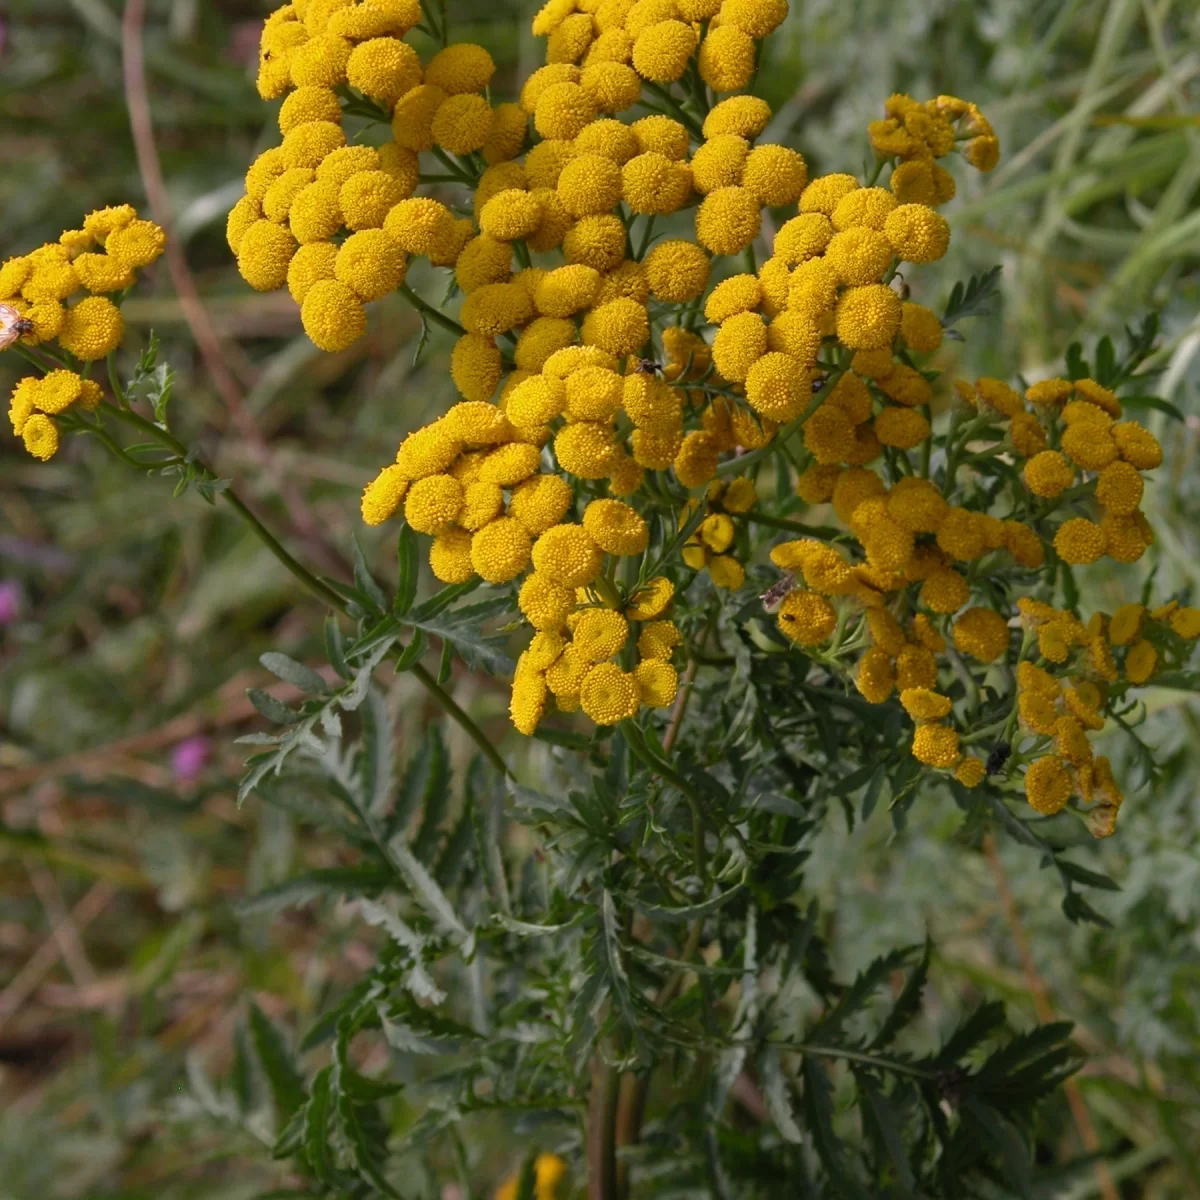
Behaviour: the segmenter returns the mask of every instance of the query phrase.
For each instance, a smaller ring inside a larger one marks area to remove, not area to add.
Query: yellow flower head
[[[620,166],[610,158],[601,154],[584,152],[578,154],[565,163],[557,182],[557,195],[567,211],[574,217],[596,216],[611,212],[622,196],[622,171]]]
[[[937,260],[945,254],[949,243],[949,226],[943,217],[930,207],[919,204],[905,204],[898,207],[889,214],[884,225],[884,232],[899,258],[906,262],[925,263]]]
[[[633,65],[639,75],[654,82],[669,84],[682,76],[697,45],[697,36],[691,25],[677,20],[668,19],[649,26],[636,36],[633,49]]]
[[[616,462],[618,450],[614,432],[610,425],[599,422],[578,421],[568,425],[556,434],[554,445],[555,456],[561,469],[582,479],[599,479],[607,476]]]
[[[1085,518],[1072,518],[1061,525],[1055,535],[1054,548],[1062,559],[1072,565],[1088,564],[1096,561],[1104,554],[1107,547],[1107,539],[1104,529],[1099,525]]]
[[[718,331],[713,344],[713,361],[720,374],[729,382],[744,382],[755,363],[768,352],[767,328],[763,319],[757,312],[745,312],[734,316],[723,323]]]
[[[396,37],[378,37],[361,41],[351,53],[346,65],[347,83],[366,94],[389,105],[394,104],[403,95],[422,82],[422,67],[415,49]],[[314,110],[310,119],[340,120],[340,112],[335,116],[328,112],[328,98],[333,92],[324,92],[318,109],[316,96],[310,103]],[[284,104],[285,109],[298,93],[293,93]],[[336,95],[332,109],[337,111]],[[283,111],[279,121],[283,125]]]
[[[649,337],[649,319],[645,306],[629,299],[617,299],[600,306],[589,313],[583,324],[581,334],[584,344],[595,346],[617,356],[623,356],[635,353],[641,349]]]
[[[486,582],[493,584],[504,583],[518,575],[530,563],[531,539],[524,526],[511,517],[499,517],[474,534],[471,541],[471,562],[474,569]]]
[[[589,670],[582,683],[580,694],[581,706],[585,714],[599,725],[610,726],[635,716],[641,704],[640,688],[634,674],[624,672],[615,663],[600,663]]]
[[[601,569],[603,553],[583,526],[574,524],[559,524],[542,533],[534,545],[532,557],[535,570],[568,588],[582,587],[592,582]]]
[[[1031,763],[1025,775],[1026,796],[1031,808],[1043,815],[1052,815],[1062,810],[1070,798],[1072,788],[1070,778],[1061,759],[1056,755],[1047,755]]]
[[[364,489],[361,502],[361,513],[365,523],[372,526],[380,525],[395,515],[404,500],[409,484],[401,468],[394,464],[384,468]]]
[[[816,178],[807,185],[802,194],[799,203],[801,214],[820,213],[830,217],[844,198],[860,187],[858,181],[852,174],[836,173]]]
[[[460,43],[446,47],[431,59],[425,69],[425,82],[439,88],[448,95],[481,92],[488,86],[495,72],[495,65],[490,55],[483,47],[468,43]]]
[[[518,598],[518,605],[522,613],[533,627],[540,631],[557,631],[565,628],[568,618],[575,607],[575,598],[571,589],[535,570],[523,581]]]
[[[60,345],[82,361],[92,361],[105,358],[119,346],[124,334],[124,321],[120,312],[113,303],[103,296],[88,296],[67,310],[58,338]]]
[[[318,348],[331,353],[346,349],[366,333],[366,314],[362,302],[350,287],[335,279],[323,279],[312,284],[305,296],[301,309],[301,320],[306,333]]]
[[[31,456],[42,461],[47,461],[59,450],[60,438],[58,428],[50,418],[40,413],[34,413],[25,420],[20,435],[26,450]]]
[[[961,652],[985,663],[995,662],[1007,652],[1010,638],[1007,622],[1001,615],[989,609],[977,607],[965,610],[955,623],[953,634],[955,647]]]
[[[538,283],[534,293],[534,303],[539,313],[550,317],[567,318],[586,308],[594,302],[600,285],[600,274],[594,268],[581,264],[571,264],[548,272]]]
[[[406,272],[406,260],[403,252],[393,238],[382,229],[365,229],[348,237],[337,253],[334,267],[335,277],[349,288],[364,302],[374,301],[395,290],[403,283]]]
[[[604,553],[619,555],[636,555],[644,552],[648,544],[649,531],[645,521],[637,511],[628,505],[616,500],[599,499],[591,502],[584,511],[583,526]]]
[[[912,754],[919,761],[936,769],[949,770],[957,764],[960,757],[958,732],[950,727],[937,724],[927,724],[919,727],[915,732],[912,745]]]
[[[805,646],[816,645],[828,639],[837,626],[837,615],[829,601],[816,593],[800,590],[788,594],[781,603],[777,616],[777,622],[782,632],[792,641]]]
[[[573,493],[569,483],[559,475],[538,474],[526,479],[514,489],[510,502],[509,515],[520,522],[532,536],[537,537],[562,521],[573,501]]]
[[[719,188],[709,193],[699,207],[696,216],[697,240],[714,254],[727,255],[739,254],[754,241],[761,229],[761,206],[757,198],[746,188],[736,186]]]
[[[408,491],[405,500],[405,519],[415,532],[427,534],[438,534],[456,522],[463,506],[464,492],[462,485],[450,475],[438,474],[416,481]]]
[[[793,420],[803,413],[811,399],[812,391],[806,363],[785,353],[769,352],[755,360],[746,377],[746,398],[755,411],[781,423]]]
[[[643,621],[653,621],[665,612],[674,596],[674,585],[664,577],[656,577],[650,580],[631,596],[625,611],[626,616],[632,620]]]
[[[697,63],[701,79],[717,93],[738,91],[748,86],[753,77],[756,65],[756,50],[754,39],[735,24],[724,25],[710,29],[700,48]]]
[[[881,233],[868,227],[854,226],[834,235],[825,250],[826,259],[835,269],[842,285],[859,286],[878,283],[893,261],[893,251],[890,241]]]
[[[645,259],[645,267],[652,294],[658,299],[670,303],[684,303],[702,296],[709,280],[710,266],[708,255],[694,242],[682,240],[660,242]]]
[[[432,573],[440,582],[448,584],[462,584],[473,578],[475,573],[471,555],[472,535],[463,529],[452,528],[435,537],[431,547],[429,560]]]
[[[600,663],[617,655],[624,647],[628,637],[628,621],[621,614],[606,608],[587,608],[579,614],[572,633],[572,643],[577,653],[590,663]]]
[[[881,284],[870,284],[865,286],[848,288],[840,297],[836,311],[836,327],[839,340],[850,349],[873,349],[890,344],[899,330],[901,315],[901,302],[899,296],[888,286]]]

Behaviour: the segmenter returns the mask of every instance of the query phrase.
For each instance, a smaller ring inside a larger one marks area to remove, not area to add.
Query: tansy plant
[[[1035,1107],[1075,1066],[1062,1025],[1007,1035],[999,1005],[917,1029],[930,947],[897,949],[844,985],[829,966],[822,918],[804,892],[807,847],[830,810],[866,820],[885,798],[898,831],[910,806],[940,787],[964,809],[968,841],[997,826],[1035,848],[1062,878],[1068,917],[1099,919],[1079,888],[1110,883],[1065,855],[1081,831],[1112,835],[1124,792],[1094,737],[1115,729],[1132,738],[1152,778],[1136,689],[1153,679],[1191,688],[1200,610],[1143,593],[1111,614],[1094,610],[1074,569],[1104,558],[1134,564],[1154,542],[1139,503],[1163,450],[1127,412],[1143,405],[1154,321],[1135,332],[1123,357],[1104,340],[1091,366],[1073,346],[1063,379],[943,381],[935,364],[943,341],[986,306],[996,272],[955,287],[942,315],[907,298],[920,269],[947,253],[955,161],[988,172],[1000,155],[992,127],[972,102],[891,96],[867,132],[875,161],[867,174],[811,175],[800,152],[765,140],[773,113],[753,92],[762,41],[787,17],[787,0],[550,0],[532,22],[547,54],[511,103],[492,100],[493,60],[481,46],[449,43],[445,2],[296,0],[265,19],[257,87],[279,106],[281,141],[254,160],[227,230],[243,278],[259,291],[288,287],[312,342],[332,354],[365,336],[370,304],[396,292],[455,340],[449,368],[462,400],[430,424],[402,434],[396,458],[365,486],[363,521],[399,523],[398,583],[385,590],[357,552],[354,581],[319,577],[300,563],[166,425],[171,376],[149,350],[127,386],[116,369],[121,298],[163,248],[163,232],[125,206],[88,215],[82,229],[0,267],[1,334],[36,370],[12,393],[12,427],[38,459],[52,456],[64,431],[90,433],[130,464],[226,499],[323,604],[334,683],[280,654],[263,662],[309,696],[298,708],[252,693],[270,721],[242,789],[330,828],[355,854],[349,865],[305,875],[249,902],[265,909],[340,893],[387,936],[376,965],[317,1019],[300,1048],[321,1053],[311,1075],[294,1066],[281,1033],[255,1008],[249,1026],[269,1092],[276,1155],[293,1158],[315,1195],[431,1196],[444,1178],[474,1196],[496,1166],[472,1150],[473,1114],[507,1114],[524,1149],[496,1196],[767,1196],[1029,1195]],[[437,726],[402,774],[372,675],[385,664],[416,675],[481,750],[456,782]],[[510,723],[537,755],[464,711],[446,689],[455,660],[510,682]],[[370,1078],[355,1065],[358,1039],[389,1042],[396,1073]],[[415,259],[445,274],[444,299],[427,301],[405,281]]]

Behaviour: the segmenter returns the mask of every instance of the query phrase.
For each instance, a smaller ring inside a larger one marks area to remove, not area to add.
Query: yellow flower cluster
[[[1018,574],[1109,557],[1133,562],[1152,540],[1140,507],[1143,472],[1159,465],[1161,450],[1098,382],[1045,381],[1021,395],[997,379],[958,385],[969,434],[1001,427],[1004,441],[984,448],[964,434],[947,452],[1015,459],[1028,488],[1001,517],[964,500],[951,470],[944,487],[931,480],[933,372],[925,366],[942,345],[943,322],[896,281],[947,253],[950,227],[937,210],[955,195],[948,155],[986,172],[996,164],[999,142],[977,106],[955,97],[892,96],[868,132],[879,163],[868,181],[840,172],[811,179],[800,153],[761,141],[773,113],[748,87],[762,40],[787,17],[787,0],[548,0],[532,23],[547,52],[512,104],[491,102],[492,60],[480,46],[452,44],[423,62],[403,39],[421,16],[414,0],[307,1],[282,8],[265,23],[260,91],[284,99],[280,143],[254,162],[228,232],[243,273],[254,287],[289,287],[318,346],[341,350],[366,331],[364,305],[402,286],[412,256],[452,272],[451,305],[438,318],[461,327],[449,368],[463,402],[409,437],[363,495],[363,518],[375,525],[401,512],[414,531],[431,536],[430,566],[438,580],[512,586],[532,637],[512,684],[513,725],[532,735],[550,700],[606,726],[673,702],[679,681],[671,657],[683,638],[667,614],[675,589],[652,561],[647,513],[671,504],[690,533],[678,556],[728,590],[743,588],[757,473],[734,465],[738,455],[755,462],[781,432],[799,438],[799,500],[830,507],[846,535],[777,544],[770,558],[796,582],[775,610],[778,629],[880,705],[894,695],[914,723],[913,755],[971,788],[986,778],[985,761],[962,753],[950,686],[939,690],[942,668],[1002,666],[1014,659],[1019,622],[979,580],[996,564]],[[1066,665],[1086,699],[1099,653],[1063,618],[1032,634],[1041,662]],[[1108,655],[1123,687],[1146,681],[1183,634],[1162,622]],[[389,119],[391,139],[379,149],[345,140],[345,109]],[[1027,786],[1030,796],[1056,795],[1061,785],[1040,765]],[[768,256],[758,261],[766,208],[780,210]],[[694,235],[680,235],[691,206]]]
[[[914,201],[936,206],[946,203],[955,196],[954,179],[936,160],[956,151],[972,166],[983,172],[993,170],[999,159],[999,143],[991,125],[975,104],[950,96],[941,96],[922,104],[905,94],[894,94],[885,104],[885,117],[870,124],[868,131],[873,148],[880,159],[900,159],[890,180],[893,191],[905,201]]]
[[[165,233],[156,223],[139,219],[133,206],[123,205],[95,211],[85,217],[82,228],[65,231],[60,239],[0,264],[0,352],[16,345],[48,347],[56,360],[66,364],[43,375],[21,378],[10,396],[9,416],[14,435],[21,437],[28,453],[44,462],[57,453],[61,433],[53,418],[73,407],[94,411],[103,399],[100,385],[72,367],[104,359],[120,345],[126,327],[118,305],[122,295],[135,284],[137,271],[155,261],[165,249]]]

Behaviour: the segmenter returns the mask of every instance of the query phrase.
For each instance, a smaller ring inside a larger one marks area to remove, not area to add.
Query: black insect
[[[646,358],[639,360],[636,369],[636,373],[646,375],[660,375],[662,372],[662,367],[659,363],[652,359]]]
[[[992,749],[986,761],[986,775],[991,776],[997,774],[1002,770],[1012,752],[1011,746],[1005,742],[998,742]]]

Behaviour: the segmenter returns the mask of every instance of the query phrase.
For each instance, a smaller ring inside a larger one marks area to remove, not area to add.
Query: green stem
[[[461,182],[470,187],[474,187],[478,180],[459,163],[439,147],[434,146],[432,152],[445,167],[452,174]]]
[[[656,218],[654,214],[650,214],[647,219],[640,247],[635,257],[639,262],[643,260],[649,248],[653,233]]]
[[[803,414],[777,431],[775,438],[762,447],[729,460],[718,467],[718,475],[723,476],[740,473],[750,466],[778,449],[777,444],[787,439],[796,430],[817,410],[848,368],[842,367],[831,372],[821,389],[813,398]]]
[[[922,445],[921,464],[921,478],[928,479],[930,474],[933,442],[932,427],[932,412],[929,405],[922,405],[921,411],[930,427],[930,433]]]
[[[421,312],[425,317],[460,337],[465,335],[466,330],[458,323],[431,306],[422,298],[406,283],[401,286],[399,291],[417,311]]]
[[[228,488],[220,493],[283,567],[318,598],[342,614],[347,614],[347,603],[340,594],[317,577],[287,551],[259,519],[232,490]],[[436,681],[419,662],[408,669],[433,696],[441,706],[463,729],[504,776],[512,775],[505,761],[475,722]],[[183,459],[188,459],[188,449],[166,430],[129,409],[120,409],[103,401],[102,410],[142,431],[149,436],[172,449]],[[192,460],[215,482],[220,477],[203,463]]]
[[[474,721],[424,667],[419,662],[407,668],[425,687],[435,699],[472,739],[502,775],[510,778],[512,774],[503,758]]]
[[[747,270],[749,273],[756,276],[758,272],[756,257],[754,250],[753,244],[747,246],[744,252],[744,257]]]
[[[670,93],[667,89],[657,84],[647,81],[644,84],[645,89],[658,98],[689,131],[697,140],[702,142],[704,138],[703,132],[698,122],[689,114],[684,111],[679,103]]]
[[[841,535],[841,531],[825,526],[815,526],[752,510],[743,515],[745,520],[752,523],[795,532],[818,538],[824,538],[828,540]]]

